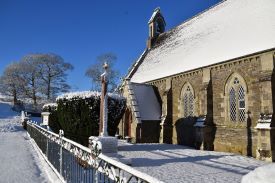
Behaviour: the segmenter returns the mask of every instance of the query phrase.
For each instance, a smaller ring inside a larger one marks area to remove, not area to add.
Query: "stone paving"
[[[260,166],[261,166],[267,163],[253,158],[233,154],[229,153],[209,151],[203,151],[192,149],[188,147],[178,145],[162,144],[137,144],[133,145],[120,142],[119,149],[119,156],[127,158],[131,158],[132,166],[133,167],[158,179],[165,182],[175,183],[186,182],[218,182],[222,183],[227,182],[241,182],[242,176]]]

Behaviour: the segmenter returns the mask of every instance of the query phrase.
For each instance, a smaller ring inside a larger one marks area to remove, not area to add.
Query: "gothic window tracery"
[[[183,110],[183,117],[190,117],[194,116],[194,93],[192,88],[190,84],[186,84],[183,88],[182,93],[182,106],[181,106]]]
[[[246,107],[247,103],[246,98],[246,86],[244,81],[242,77],[235,75],[237,76],[232,77],[229,81],[227,89],[228,95],[228,100],[229,98],[228,105],[229,110],[228,108],[229,114],[228,114],[230,122],[245,122],[246,120]]]

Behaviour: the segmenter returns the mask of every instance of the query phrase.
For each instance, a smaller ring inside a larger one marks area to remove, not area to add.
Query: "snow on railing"
[[[129,166],[115,160],[101,153],[101,146],[100,142],[96,141],[92,141],[91,149],[64,137],[63,136],[63,131],[60,131],[59,135],[47,130],[36,124],[28,122],[27,127],[28,132],[34,140],[42,152],[55,169],[56,173],[58,173],[61,178],[68,182],[113,182],[124,183],[141,182],[139,183],[146,182],[156,183],[162,182],[144,173],[140,172]]]

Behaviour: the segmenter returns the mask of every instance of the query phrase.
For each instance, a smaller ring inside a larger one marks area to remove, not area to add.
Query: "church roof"
[[[154,86],[144,84],[132,83],[131,82],[132,89],[136,100],[136,104],[134,105],[138,105],[139,112],[141,120],[145,121],[148,120],[160,120],[161,114],[161,107],[154,90],[153,87]]]
[[[275,0],[227,0],[194,17],[171,30],[160,35],[153,47],[149,50],[141,64],[139,64],[132,77],[131,82],[141,83],[161,78],[183,72],[206,66],[265,50],[275,48]]]

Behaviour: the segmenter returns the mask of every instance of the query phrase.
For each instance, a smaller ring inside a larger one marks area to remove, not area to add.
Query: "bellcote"
[[[165,28],[166,24],[163,16],[162,16],[160,8],[159,7],[155,9],[149,21],[148,20],[149,32],[149,37],[147,41],[147,48],[150,49],[153,45],[155,41],[159,34],[163,33],[165,30]]]

